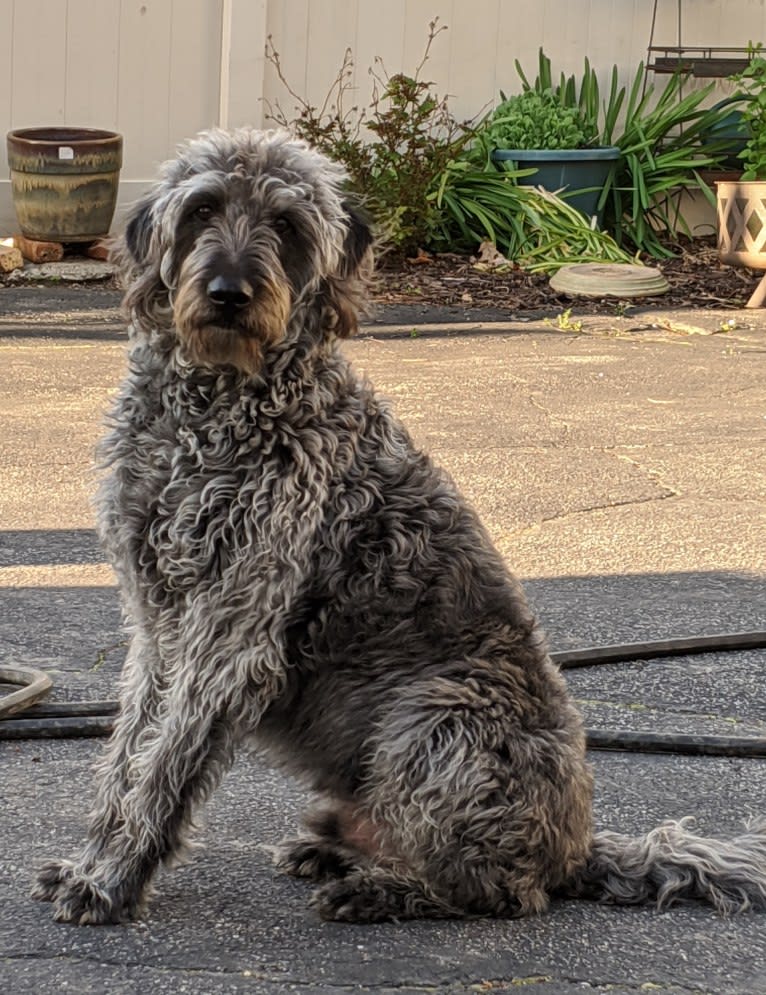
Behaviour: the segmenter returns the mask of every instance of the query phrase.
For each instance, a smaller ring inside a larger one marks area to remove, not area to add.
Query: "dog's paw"
[[[335,844],[319,840],[308,838],[286,841],[274,849],[274,865],[281,871],[293,876],[315,881],[343,877],[354,868],[354,860],[349,851]]]
[[[117,902],[112,894],[84,875],[71,877],[62,884],[56,897],[54,909],[54,918],[60,922],[68,922],[81,925],[90,924],[96,925],[119,922],[126,917],[123,913],[122,904]]]
[[[317,889],[312,896],[312,903],[322,918],[329,921],[353,923],[370,923],[390,920],[397,917],[399,910],[391,900],[391,896],[386,888],[367,878],[355,874],[342,879],[330,882]]]
[[[54,917],[57,921],[83,925],[115,924],[134,918],[135,906],[129,904],[115,892],[100,885],[96,880],[85,875],[73,875],[62,883],[55,900]]]
[[[36,884],[32,892],[32,898],[54,902],[54,919],[60,922],[97,925],[122,922],[133,918],[138,910],[138,902],[127,899],[123,888],[107,888],[93,875],[87,874],[73,862],[64,860],[47,862],[39,871]]]
[[[54,901],[63,882],[72,876],[75,866],[73,862],[68,860],[51,860],[42,865],[37,872],[36,880],[31,892],[31,897],[36,900],[43,901]]]

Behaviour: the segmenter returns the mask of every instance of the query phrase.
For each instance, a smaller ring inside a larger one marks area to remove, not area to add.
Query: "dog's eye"
[[[293,226],[287,217],[279,217],[274,220],[273,225],[274,229],[278,234],[283,235],[287,234],[293,230]]]
[[[214,215],[214,207],[210,204],[205,203],[198,206],[193,212],[195,218],[201,221],[208,221]]]

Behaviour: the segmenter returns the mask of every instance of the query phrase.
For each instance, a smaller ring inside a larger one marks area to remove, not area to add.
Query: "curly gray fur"
[[[102,452],[107,472],[98,496],[100,535],[117,573],[132,639],[121,682],[121,715],[99,769],[97,796],[85,847],[74,861],[52,861],[40,871],[35,895],[54,902],[56,919],[81,923],[117,922],[140,913],[158,865],[181,855],[195,810],[213,790],[241,744],[255,744],[325,799],[304,836],[280,848],[277,862],[288,872],[319,881],[314,900],[322,917],[360,921],[412,916],[519,915],[543,911],[551,894],[573,892],[620,901],[705,897],[722,909],[765,905],[764,824],[729,845],[694,839],[685,830],[665,828],[638,842],[591,831],[592,782],[581,721],[518,585],[452,481],[414,446],[404,427],[341,355],[337,339],[354,331],[369,274],[371,233],[345,195],[342,169],[284,133],[214,131],[191,142],[163,169],[155,189],[135,208],[116,256],[125,279],[131,342],[129,372],[117,399]]]

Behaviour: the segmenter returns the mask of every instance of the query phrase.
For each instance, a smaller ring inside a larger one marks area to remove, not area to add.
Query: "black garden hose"
[[[118,701],[68,702],[24,705],[17,702],[11,713],[5,704],[20,694],[15,692],[0,700],[0,739],[10,740],[104,736],[110,733],[118,705]],[[554,652],[550,656],[563,669],[708,653],[766,649],[766,631],[745,632],[680,638],[587,648],[578,650]],[[587,729],[588,745],[590,749],[652,753],[667,753],[702,756],[766,758],[766,738],[635,732],[622,730]],[[11,668],[0,668],[0,681],[29,684],[31,675],[37,678],[35,700],[47,691],[51,681],[40,671],[23,671],[23,680],[15,680],[13,675],[20,672]],[[19,708],[24,708],[23,717],[19,717]],[[44,691],[41,681],[49,681]]]
[[[766,649],[766,631],[743,632],[676,638],[552,653],[552,658],[564,669],[707,653]],[[592,749],[653,753],[669,753],[696,756],[712,756],[766,758],[766,737],[743,737],[670,733],[650,733],[621,730],[586,729],[588,746]]]

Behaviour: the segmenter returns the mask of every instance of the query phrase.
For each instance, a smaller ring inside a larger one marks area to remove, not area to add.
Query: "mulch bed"
[[[422,253],[414,259],[398,260],[386,257],[380,262],[374,293],[375,300],[382,305],[412,305],[500,309],[512,311],[541,311],[580,305],[595,313],[613,313],[616,305],[615,299],[572,299],[551,290],[546,275],[527,273],[519,269],[493,272],[478,270],[472,257],[449,254],[430,256]],[[670,284],[670,290],[661,296],[640,299],[643,306],[654,302],[667,309],[690,307],[715,310],[743,307],[762,274],[752,270],[724,265],[719,262],[714,239],[687,240],[674,248],[675,258],[660,261],[644,260],[647,264],[660,268]]]
[[[433,255],[420,252],[413,260],[384,255],[378,262],[376,277],[372,290],[373,301],[380,305],[457,309],[467,312],[486,310],[520,313],[559,312],[568,308],[595,314],[612,314],[620,304],[616,299],[569,298],[550,289],[548,277],[542,274],[531,274],[515,267],[495,271],[477,268],[475,257],[448,253]],[[763,274],[759,271],[723,265],[718,261],[715,238],[700,238],[673,245],[674,257],[666,260],[644,259],[645,264],[660,268],[670,284],[670,290],[661,296],[640,298],[634,302],[642,307],[655,305],[665,309],[693,308],[723,310],[743,307]],[[25,285],[14,273],[0,273],[0,286]],[[114,280],[104,280],[99,287],[117,289]]]

